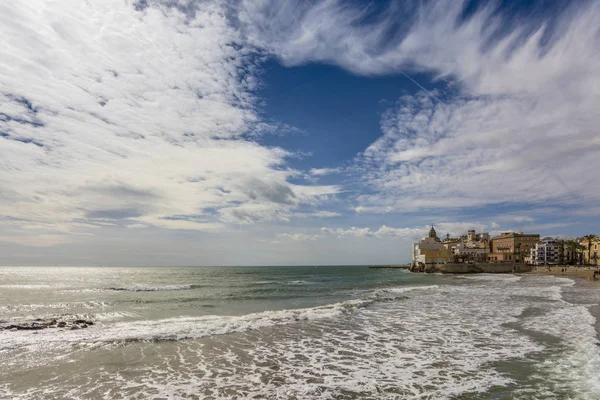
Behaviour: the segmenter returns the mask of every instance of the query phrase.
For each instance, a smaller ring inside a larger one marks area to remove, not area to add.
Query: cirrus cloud
[[[74,224],[84,222],[90,226],[116,225],[205,230],[222,229],[224,222],[242,223],[289,218],[301,204],[317,204],[323,196],[334,195],[340,190],[334,186],[306,188],[287,182],[297,172],[285,167],[286,158],[293,154],[279,148],[261,146],[254,138],[267,130],[258,113],[254,92],[258,86],[259,53],[248,45],[229,19],[226,5],[216,2],[179,2],[143,1],[135,2],[110,0],[101,2],[68,1],[51,5],[41,1],[0,4],[0,138],[0,215],[23,221],[19,226],[38,224],[68,226],[71,233],[83,228]]]

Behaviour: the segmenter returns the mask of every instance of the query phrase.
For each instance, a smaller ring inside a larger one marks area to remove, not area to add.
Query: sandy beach
[[[574,267],[571,266],[567,267],[536,267],[529,273],[534,274],[542,274],[551,275],[559,277],[563,277],[576,278],[582,279],[588,282],[589,284],[594,285],[600,288],[600,277],[596,277],[596,280],[594,280],[594,272],[599,270],[594,267]]]
[[[574,267],[571,266],[567,267],[536,267],[528,274],[537,274],[552,275],[558,277],[563,277],[574,278],[575,284],[580,287],[587,288],[593,287],[600,289],[600,279],[598,276],[594,281],[594,272],[599,270],[593,267]],[[594,305],[589,307],[590,312],[596,320],[595,327],[599,338],[600,336],[600,305]]]

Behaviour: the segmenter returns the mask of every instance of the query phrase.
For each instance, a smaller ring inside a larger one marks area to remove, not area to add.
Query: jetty
[[[533,268],[532,266],[521,263],[456,263],[434,264],[424,264],[420,263],[409,267],[410,272],[431,273],[456,274],[485,273],[520,273],[531,272]]]
[[[376,269],[407,269],[407,270],[411,268],[411,265],[409,264],[401,264],[399,265],[390,265],[374,266],[370,266],[367,268]]]

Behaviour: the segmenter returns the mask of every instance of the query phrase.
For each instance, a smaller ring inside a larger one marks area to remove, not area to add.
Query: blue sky
[[[470,229],[498,232],[519,230],[546,235],[576,236],[600,231],[599,142],[600,59],[599,2],[582,0],[563,3],[542,0],[481,2],[469,1],[278,1],[112,0],[93,5],[70,0],[51,7],[42,1],[0,4],[0,264],[73,265],[207,265],[360,264],[408,262],[411,244],[435,224],[441,234],[460,235]]]

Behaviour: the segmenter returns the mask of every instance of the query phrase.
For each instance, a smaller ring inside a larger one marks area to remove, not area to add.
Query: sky
[[[469,228],[496,234],[509,230],[570,237],[600,232],[600,1],[471,1],[227,0],[106,0],[94,2],[32,0],[0,3],[0,265],[299,265],[404,263],[410,261],[410,246],[434,225],[440,235],[463,235]]]

